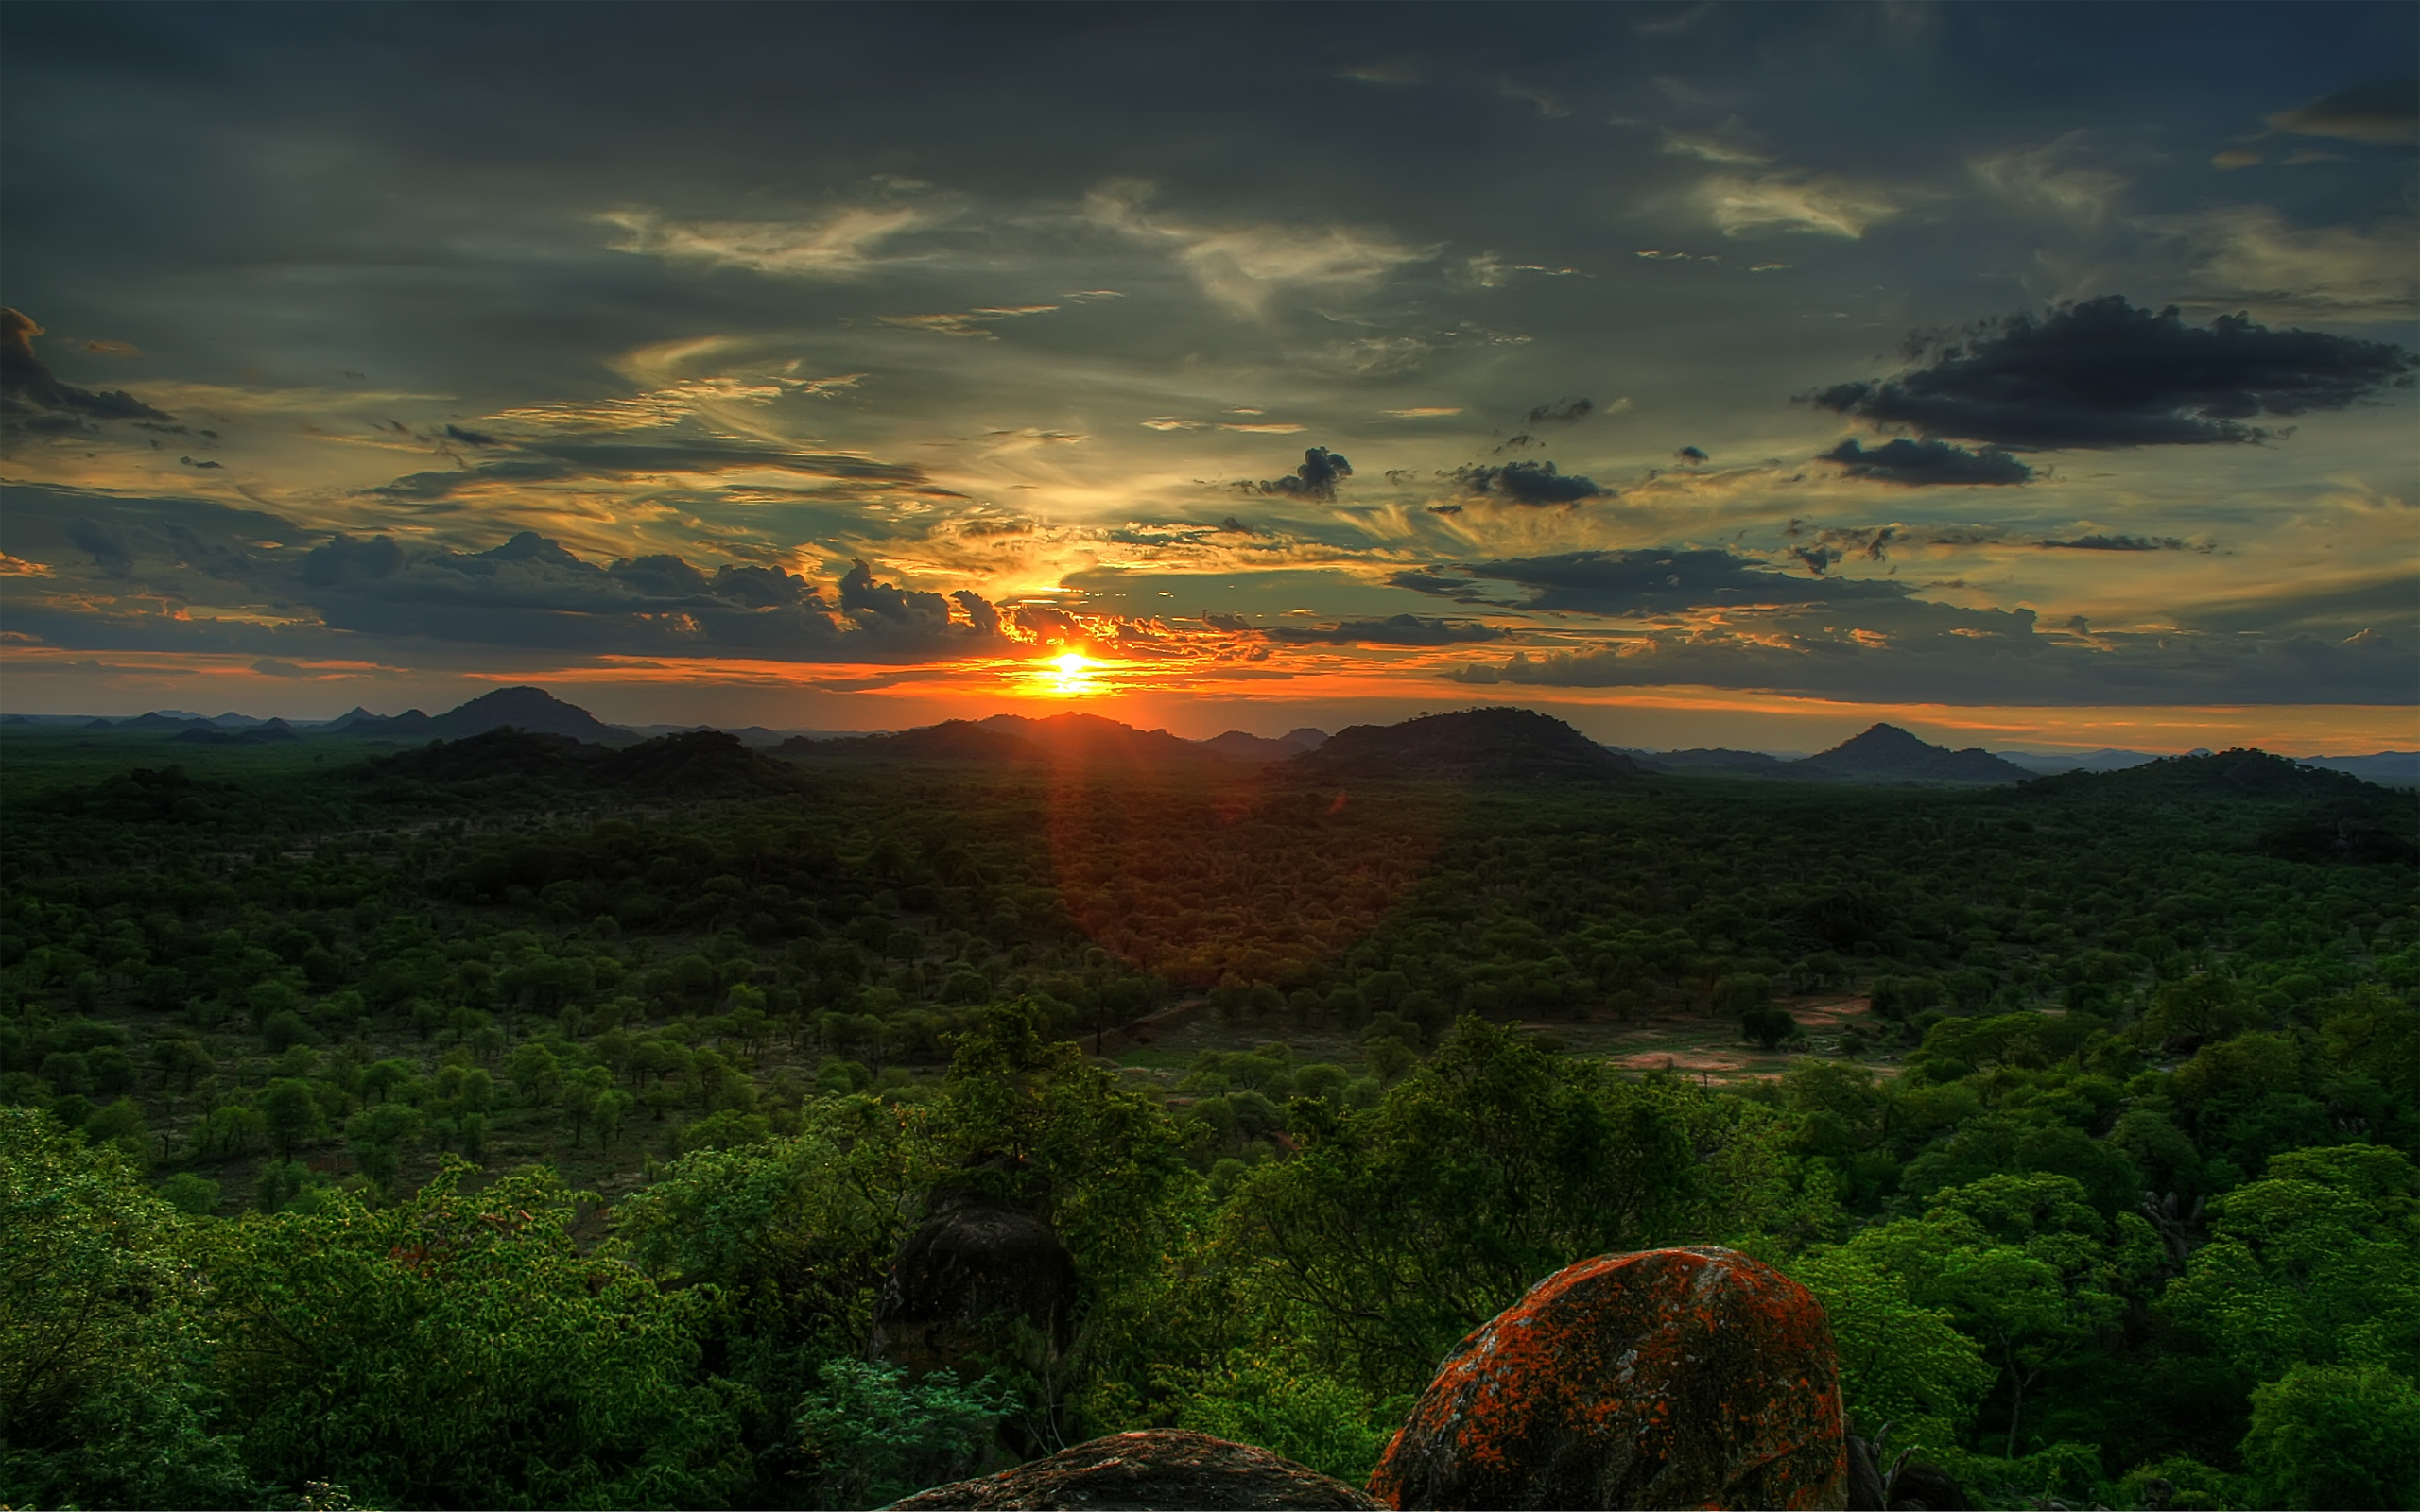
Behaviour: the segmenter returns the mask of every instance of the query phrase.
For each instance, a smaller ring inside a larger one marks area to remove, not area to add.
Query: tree
[[[700,1379],[699,1325],[714,1303],[709,1292],[669,1296],[610,1251],[583,1256],[568,1235],[575,1197],[550,1170],[507,1175],[473,1195],[459,1191],[472,1167],[451,1158],[413,1198],[372,1211],[344,1191],[325,1191],[313,1211],[206,1229],[222,1338],[213,1381],[257,1471],[281,1482],[334,1481],[366,1496],[410,1505],[702,1504],[720,1500],[745,1472],[729,1402]]]
[[[2162,1303],[2170,1315],[2208,1334],[2223,1357],[2256,1379],[2274,1379],[2296,1366],[2375,1363],[2420,1375],[2420,1170],[2398,1152],[2372,1144],[2282,1152],[2270,1161],[2268,1178],[2225,1194],[2211,1205],[2211,1241],[2192,1255],[2185,1276],[2170,1286]]]
[[[263,1118],[268,1138],[280,1158],[290,1158],[297,1147],[327,1136],[327,1123],[309,1082],[297,1078],[285,1078],[270,1082],[260,1094],[255,1104]]]
[[[963,1478],[973,1471],[994,1426],[1014,1404],[1011,1396],[988,1378],[962,1388],[949,1370],[938,1371],[910,1386],[899,1366],[844,1358],[826,1362],[818,1372],[821,1389],[805,1401],[796,1418],[795,1436],[817,1489],[817,1506],[856,1507],[883,1505],[929,1486]]]
[[[2252,1426],[2242,1444],[2245,1468],[2258,1492],[2257,1505],[2292,1508],[2420,1508],[2420,1391],[2410,1379],[2381,1366],[2297,1366],[2281,1379],[2254,1390]]]
[[[2009,1398],[2005,1454],[2018,1455],[2026,1397],[2048,1373],[2083,1360],[2109,1342],[2127,1306],[2126,1293],[2144,1284],[2159,1265],[2157,1237],[2140,1218],[2121,1214],[2113,1230],[2089,1205],[2084,1188],[2069,1177],[2045,1175],[2001,1175],[1937,1193],[1925,1215],[1867,1228],[1845,1246],[1857,1259],[1901,1278],[1913,1303],[1947,1310],[1962,1330],[1984,1345]]]
[[[1382,1393],[1418,1388],[1450,1342],[1517,1297],[1531,1282],[1580,1257],[1648,1244],[1673,1231],[1696,1193],[1689,1120],[1670,1086],[1621,1082],[1596,1064],[1546,1055],[1516,1031],[1465,1017],[1428,1062],[1392,1091],[1374,1113],[1329,1113],[1322,1104],[1296,1104],[1297,1159],[1259,1167],[1223,1210],[1220,1250],[1250,1278],[1259,1304],[1288,1317],[1345,1379]]]
[[[1815,1251],[1788,1264],[1789,1272],[1822,1301],[1839,1349],[1843,1403],[1855,1431],[1870,1437],[1889,1424],[1891,1443],[1936,1456],[1958,1448],[1979,1400],[1997,1376],[1976,1340],[1959,1332],[1948,1308],[1921,1306],[1912,1299],[1906,1278],[1883,1269],[1851,1248],[1834,1246]]]
[[[360,1172],[382,1193],[391,1190],[400,1168],[402,1145],[417,1137],[423,1121],[418,1110],[406,1105],[383,1103],[357,1111],[345,1125],[346,1143]]]
[[[1800,1025],[1785,1008],[1767,1003],[1759,1003],[1742,1009],[1740,1016],[1741,1037],[1756,1043],[1770,1053],[1800,1032]]]
[[[91,1147],[33,1109],[0,1107],[0,1503],[14,1504],[220,1505],[251,1503],[258,1494],[237,1462],[233,1442],[209,1432],[202,1391],[187,1364],[205,1345],[204,1295],[188,1232],[171,1206],[142,1185],[136,1168],[114,1149]]]

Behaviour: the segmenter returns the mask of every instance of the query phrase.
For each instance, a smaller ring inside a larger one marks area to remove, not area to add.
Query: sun
[[[1079,652],[1067,651],[1046,661],[1043,678],[1045,692],[1054,696],[1076,696],[1099,691],[1099,685],[1093,676],[1101,664]]]

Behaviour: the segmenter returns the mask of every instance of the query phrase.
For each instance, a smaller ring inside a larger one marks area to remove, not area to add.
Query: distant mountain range
[[[1354,726],[1334,736],[1306,726],[1271,739],[1237,730],[1199,741],[1077,712],[1038,718],[1011,713],[874,734],[772,730],[758,725],[725,732],[748,747],[795,758],[871,758],[999,765],[1036,763],[1127,767],[1203,764],[1301,762],[1304,772],[1334,777],[1426,774],[1511,778],[1600,777],[1668,772],[1824,782],[2003,784],[2070,773],[2116,773],[2165,760],[2152,753],[2108,748],[2084,753],[1956,750],[1927,743],[1895,726],[1879,723],[1832,749],[1809,756],[1712,747],[1657,751],[1598,744],[1559,720],[1523,709],[1496,707],[1416,718],[1393,726]],[[255,747],[333,735],[406,742],[458,741],[507,728],[612,747],[714,726],[614,726],[536,687],[498,688],[434,717],[417,709],[382,716],[360,708],[321,723],[164,710],[126,718],[27,714],[0,715],[0,725],[166,733],[179,744]],[[2420,786],[2420,750],[2303,758],[2300,765],[2389,785]]]

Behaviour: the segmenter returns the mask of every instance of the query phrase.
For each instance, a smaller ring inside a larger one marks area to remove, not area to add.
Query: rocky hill
[[[1464,781],[1534,781],[1626,780],[1641,775],[1637,764],[1592,741],[1562,720],[1523,708],[1491,707],[1425,716],[1390,726],[1353,726],[1336,734],[1315,750],[1291,758],[1288,770],[1309,780],[1446,779]]]
[[[1928,744],[1899,727],[1878,723],[1836,747],[1798,762],[1784,764],[1777,775],[1829,781],[1986,784],[2002,784],[2031,781],[2035,775],[1979,747],[1956,750]]]

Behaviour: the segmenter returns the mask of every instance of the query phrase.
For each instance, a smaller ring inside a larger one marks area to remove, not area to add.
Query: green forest
[[[1726,1244],[1781,1267],[1829,1310],[1852,1426],[1945,1468],[1980,1506],[2420,1507],[2420,797],[2241,750],[1994,788],[1817,785],[1682,774],[1572,782],[1314,782],[1273,765],[995,766],[762,752],[709,730],[610,750],[511,730],[416,747],[328,738],[223,749],[128,733],[9,729],[0,756],[0,1503],[33,1506],[865,1506],[1113,1432],[1172,1425],[1266,1447],[1358,1485],[1454,1342],[1559,1266],[1661,1245]],[[931,1211],[973,1201],[1039,1217],[1074,1263],[1066,1313],[909,1349],[882,1313],[894,1256]],[[1611,1029],[1714,1024],[1772,1074],[1640,1069],[1591,1049]],[[1805,1004],[1848,998],[1845,1028],[1804,1022]],[[1182,1054],[1135,1024],[1189,1023]]]

